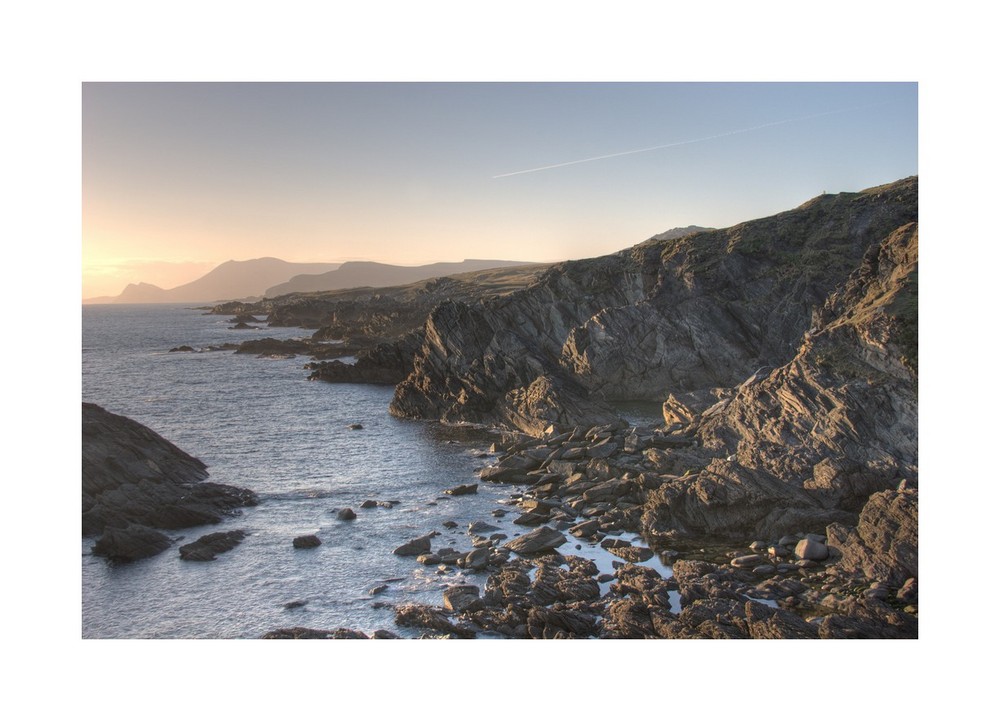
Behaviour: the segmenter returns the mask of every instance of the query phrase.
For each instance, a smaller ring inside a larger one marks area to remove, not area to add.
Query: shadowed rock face
[[[762,367],[781,367],[796,355],[804,333],[814,324],[813,314],[880,243],[898,229],[917,220],[917,181],[912,178],[868,191],[819,197],[792,211],[722,230],[698,233],[675,239],[653,240],[614,255],[556,265],[530,287],[501,298],[443,303],[426,320],[423,343],[414,359],[413,372],[398,386],[390,410],[397,416],[506,425],[537,435],[551,422],[566,425],[592,423],[610,414],[606,400],[664,400],[669,396],[738,385]]]
[[[82,529],[85,536],[106,535],[96,547],[95,554],[110,548],[109,556],[129,559],[135,554],[127,548],[131,537],[143,546],[140,558],[148,550],[161,547],[152,528],[175,529],[217,522],[244,506],[256,505],[257,499],[252,491],[203,481],[208,475],[205,465],[146,427],[126,417],[110,413],[97,405],[83,403],[82,484]]]

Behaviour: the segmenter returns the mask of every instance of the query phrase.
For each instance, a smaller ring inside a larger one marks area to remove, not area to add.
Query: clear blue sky
[[[594,256],[622,249],[669,228],[692,224],[720,227],[789,209],[822,192],[854,191],[917,173],[917,87],[915,83],[542,83],[170,84],[88,83],[83,86],[83,296],[119,293],[126,283],[142,280],[169,287],[191,280],[224,260],[272,256],[294,261],[367,259],[406,265],[475,257],[543,261]]]

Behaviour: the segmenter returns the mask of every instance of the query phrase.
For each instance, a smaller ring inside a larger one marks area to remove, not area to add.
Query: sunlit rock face
[[[799,355],[805,334],[825,319],[816,314],[890,235],[917,221],[917,180],[911,178],[863,192],[821,196],[794,210],[720,230],[656,238],[614,255],[555,265],[528,288],[500,297],[440,304],[428,317],[410,374],[397,387],[391,410],[396,416],[503,425],[537,435],[551,423],[570,426],[608,418],[613,414],[607,402],[622,400],[663,400],[713,394],[717,400],[752,376],[783,367]],[[875,359],[883,331],[875,324],[853,326],[866,345],[869,360]],[[692,417],[705,409],[697,403],[685,411]]]

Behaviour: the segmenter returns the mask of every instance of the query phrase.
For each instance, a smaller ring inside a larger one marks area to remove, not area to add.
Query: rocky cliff
[[[912,178],[861,192],[820,196],[791,211],[725,229],[651,240],[614,255],[556,265],[528,288],[503,297],[440,304],[424,325],[424,343],[415,357],[413,370],[398,387],[390,409],[396,416],[505,425],[538,435],[550,424],[571,426],[610,417],[609,401],[681,398],[697,401],[688,413],[698,413],[718,397],[718,390],[737,386],[760,369],[782,366],[797,354],[803,334],[817,323],[814,313],[843,285],[871,251],[899,229],[917,221],[917,180]]]

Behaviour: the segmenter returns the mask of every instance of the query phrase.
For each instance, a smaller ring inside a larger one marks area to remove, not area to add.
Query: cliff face
[[[916,310],[918,233],[916,223],[905,223],[872,248],[843,285],[814,313],[813,325],[802,337],[792,360],[774,369],[754,374],[710,408],[691,417],[684,430],[699,439],[705,467],[692,478],[669,480],[647,499],[643,521],[646,534],[666,539],[698,534],[724,534],[735,529],[752,530],[792,528],[802,524],[847,523],[843,514],[858,512],[871,495],[917,479],[918,463]]]
[[[872,250],[899,229],[917,220],[917,180],[912,178],[858,193],[821,196],[794,210],[726,229],[670,238],[656,238],[615,255],[556,265],[528,288],[501,298],[441,304],[426,320],[423,342],[408,378],[398,385],[390,410],[397,416],[506,425],[537,435],[547,426],[591,423],[613,416],[607,401],[678,399],[680,414],[693,417],[759,370],[781,367],[797,356],[804,333],[818,321],[813,315],[844,284]],[[871,334],[870,354],[877,345],[878,327],[863,331]]]

